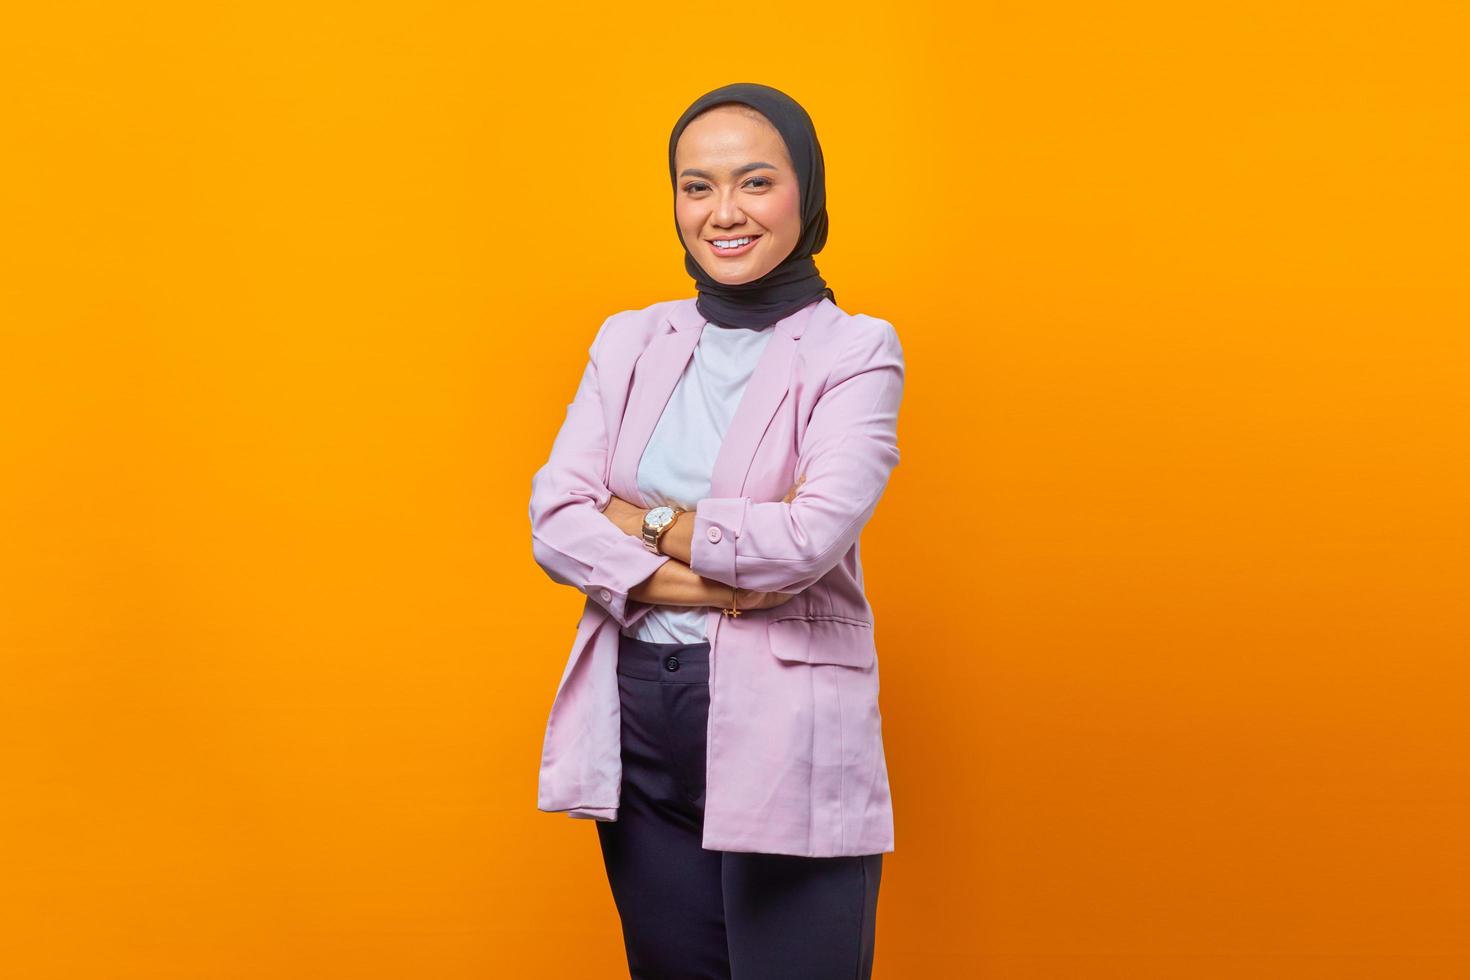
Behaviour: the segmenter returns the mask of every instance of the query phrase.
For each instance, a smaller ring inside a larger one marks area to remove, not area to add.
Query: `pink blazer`
[[[712,649],[703,848],[813,856],[859,855],[893,851],[892,811],[882,736],[873,613],[864,592],[858,540],[898,462],[896,426],[903,390],[904,360],[896,329],[885,320],[845,312],[825,297],[778,322],[735,412],[713,468],[711,494],[680,520],[694,520],[691,568],[701,576],[739,588],[797,594],[782,606],[728,617],[712,606],[707,625]],[[616,667],[620,627],[634,623],[653,606],[630,599],[627,592],[670,558],[653,554],[600,513],[612,494],[642,504],[635,473],[644,448],[706,324],[691,297],[618,313],[604,321],[547,462],[533,476],[529,510],[534,558],[551,579],[587,594],[585,606],[547,721],[539,774],[538,809],[581,818],[616,820],[621,782],[619,698]],[[806,476],[791,504],[781,500],[800,473]]]

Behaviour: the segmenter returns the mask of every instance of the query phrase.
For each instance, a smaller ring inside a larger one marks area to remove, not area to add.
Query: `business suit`
[[[893,850],[892,809],[881,732],[874,620],[863,589],[858,540],[898,461],[896,426],[903,387],[903,354],[896,332],[886,320],[846,313],[824,298],[777,322],[727,431],[711,477],[711,496],[679,520],[694,520],[690,568],[704,577],[743,589],[797,593],[783,606],[727,618],[711,607],[705,790],[701,846],[708,850],[818,857],[873,855]],[[554,581],[576,587],[588,597],[548,718],[538,784],[538,808],[606,822],[617,820],[622,782],[618,633],[652,608],[627,596],[664,561],[600,514],[612,494],[641,503],[635,477],[639,457],[706,323],[690,298],[614,314],[598,329],[584,373],[546,464],[533,475],[530,508],[534,558]],[[799,474],[806,477],[790,504],[781,499]]]

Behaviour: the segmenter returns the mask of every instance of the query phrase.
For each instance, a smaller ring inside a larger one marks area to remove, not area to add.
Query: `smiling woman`
[[[680,171],[680,177],[702,178],[686,182],[678,199],[678,222],[687,244],[691,237],[700,235],[716,255],[723,259],[749,254],[755,241],[767,236],[763,228],[786,225],[782,230],[792,235],[800,230],[794,169],[787,158],[781,167],[759,160],[730,168],[723,182],[726,187],[738,182],[743,208],[736,212],[729,196],[716,192],[719,180],[712,171],[690,166]],[[687,156],[717,156],[730,151],[730,133],[739,128],[750,128],[745,143],[778,142],[782,158],[786,157],[783,141],[763,115],[738,107],[722,107],[708,111],[687,128],[679,146]],[[780,251],[765,250],[766,266],[747,263],[726,273],[729,282],[745,282],[761,277],[773,267]],[[771,170],[773,174],[741,179],[746,174],[759,169]],[[797,219],[798,229],[788,227]],[[705,181],[717,182],[716,188]]]
[[[587,594],[583,619],[547,723],[538,796],[539,808],[594,819],[634,978],[739,977],[865,978],[871,976],[882,855],[893,849],[892,813],[878,704],[877,648],[856,545],[897,463],[896,422],[903,389],[903,352],[891,323],[838,308],[813,259],[827,236],[823,161],[813,125],[802,107],[774,88],[742,83],[707,92],[683,113],[670,136],[669,161],[676,225],[698,296],[614,314],[596,333],[583,377],[548,461],[533,477],[530,509],[534,554],[551,578]]]
[[[822,296],[835,300],[812,259],[825,245],[828,229],[823,154],[808,116],[799,105],[782,98],[769,100],[758,109],[744,101],[696,102],[676,124],[669,146],[670,171],[676,185],[675,222],[686,251],[686,269],[699,285],[698,311],[719,325],[760,328]],[[738,86],[727,86],[722,92],[731,95]]]

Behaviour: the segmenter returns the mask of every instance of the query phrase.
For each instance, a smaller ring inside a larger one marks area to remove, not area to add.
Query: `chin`
[[[753,281],[768,273],[770,269],[760,269],[739,273],[733,273],[727,269],[722,268],[714,269],[701,265],[707,275],[719,282],[728,285],[739,285]]]

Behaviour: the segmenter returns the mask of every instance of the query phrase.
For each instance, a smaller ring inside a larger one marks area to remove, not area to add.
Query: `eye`
[[[750,188],[762,189],[769,186],[773,183],[769,178],[758,176],[748,180],[744,186]],[[684,186],[685,192],[690,194],[699,192],[708,189],[708,185],[703,182],[693,182]]]

